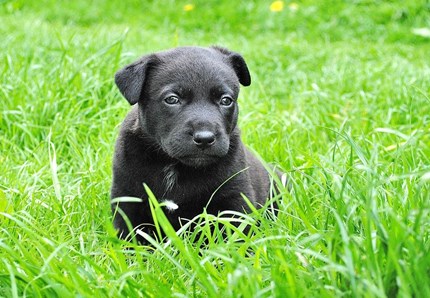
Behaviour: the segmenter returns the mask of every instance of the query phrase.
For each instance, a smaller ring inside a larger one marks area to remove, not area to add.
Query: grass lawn
[[[0,0],[0,297],[338,297],[430,297],[430,5],[428,1],[284,1],[279,12],[271,11],[271,1],[140,1],[136,0],[108,1]],[[113,147],[120,123],[130,108],[114,85],[113,76],[117,70],[143,54],[182,45],[224,45],[242,54],[249,65],[253,81],[240,95],[240,125],[244,142],[267,161],[281,166],[291,181],[292,191],[283,190],[279,215],[275,221],[261,210],[245,217],[244,222],[261,221],[250,237],[227,227],[228,240],[220,240],[217,230],[211,235],[209,228],[212,221],[227,219],[204,215],[200,233],[174,234],[157,208],[159,223],[169,236],[169,243],[153,243],[154,248],[127,245],[116,238],[110,212],[109,195]]]

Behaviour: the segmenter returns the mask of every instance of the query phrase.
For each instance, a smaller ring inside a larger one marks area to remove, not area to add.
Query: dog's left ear
[[[130,104],[133,105],[137,103],[140,99],[143,87],[148,76],[148,68],[155,63],[156,57],[153,55],[149,55],[141,58],[137,61],[129,65],[118,71],[115,75],[115,82],[120,91]]]
[[[245,61],[241,55],[235,52],[233,52],[225,48],[220,47],[216,46],[211,47],[218,51],[227,57],[229,63],[230,63],[238,77],[240,83],[244,86],[249,86],[251,83],[251,77],[247,66]]]

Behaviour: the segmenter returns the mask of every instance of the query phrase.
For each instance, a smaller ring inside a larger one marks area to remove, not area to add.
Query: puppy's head
[[[140,122],[145,135],[153,138],[164,152],[171,157],[188,166],[197,167],[204,167],[213,163],[228,154],[230,146],[230,137],[236,128],[238,112],[237,99],[239,92],[239,84],[246,86],[250,85],[251,79],[246,63],[240,55],[223,48],[215,47],[209,48],[187,47],[181,47],[167,51],[148,55],[118,71],[115,76],[115,81],[120,91],[130,104],[138,103],[140,112]]]

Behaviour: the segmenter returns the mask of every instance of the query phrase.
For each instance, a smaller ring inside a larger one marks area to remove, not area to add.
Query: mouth
[[[189,146],[189,144],[184,144],[179,141],[172,142],[166,141],[161,140],[160,144],[162,149],[169,157],[178,161],[182,164],[189,167],[196,168],[203,168],[217,162],[228,153],[228,144],[222,144],[222,142],[218,142],[218,145],[210,147],[206,149],[201,149],[194,146]]]
[[[219,156],[209,155],[191,155],[187,156],[184,156],[180,158],[178,158],[180,162],[187,166],[188,166],[196,168],[201,168],[207,166],[216,162],[219,158]]]

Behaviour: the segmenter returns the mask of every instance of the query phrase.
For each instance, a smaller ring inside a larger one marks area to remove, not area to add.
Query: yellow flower
[[[184,4],[183,10],[187,12],[194,10],[195,6],[192,4],[186,4],[185,6]]]
[[[293,12],[298,10],[299,6],[297,3],[293,2],[289,4],[288,7],[292,12],[293,10]]]
[[[274,1],[270,6],[270,10],[273,12],[279,12],[283,10],[284,6],[284,5],[283,1]]]

